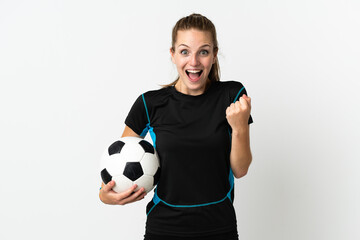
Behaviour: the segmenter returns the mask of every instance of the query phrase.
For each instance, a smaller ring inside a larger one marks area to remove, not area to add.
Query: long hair
[[[181,18],[174,26],[172,32],[172,40],[171,51],[174,52],[175,50],[175,44],[177,39],[177,35],[179,30],[186,30],[195,29],[201,31],[206,31],[211,34],[213,45],[214,43],[213,51],[216,52],[218,51],[218,44],[216,30],[214,24],[206,17],[199,14],[194,13],[186,17]],[[208,77],[211,82],[220,81],[220,68],[217,57],[216,55],[215,63],[213,64]],[[175,85],[179,79],[179,75],[176,80],[169,84],[162,85],[163,88]]]

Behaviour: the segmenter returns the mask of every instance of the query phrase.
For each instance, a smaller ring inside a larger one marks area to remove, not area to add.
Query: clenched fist
[[[234,103],[230,103],[232,104],[226,109],[226,118],[233,131],[235,131],[239,130],[245,126],[247,126],[250,115],[251,107],[251,98],[244,94],[242,96],[239,100]]]

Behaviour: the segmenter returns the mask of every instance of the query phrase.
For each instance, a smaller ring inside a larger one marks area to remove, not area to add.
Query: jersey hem
[[[216,229],[216,230],[211,229],[213,230],[198,232],[180,231],[174,232],[176,231],[165,231],[162,229],[156,229],[152,227],[150,231],[147,226],[146,228],[145,233],[145,236],[150,235],[156,235],[164,237],[166,236],[171,237],[200,237],[205,239],[205,238],[210,236],[223,234],[231,232],[236,232],[237,234],[237,228],[236,224],[234,225],[228,226]]]

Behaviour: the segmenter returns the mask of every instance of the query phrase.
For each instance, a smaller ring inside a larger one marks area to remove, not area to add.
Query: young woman
[[[233,205],[234,189],[234,177],[240,178],[246,175],[252,159],[249,137],[249,124],[253,122],[250,113],[251,101],[241,83],[236,81],[221,82],[219,76],[219,66],[217,57],[218,47],[215,27],[211,21],[199,14],[193,14],[179,20],[173,28],[170,52],[172,61],[176,65],[179,76],[176,80],[160,89],[146,92],[138,97],[131,109],[125,121],[126,126],[122,136],[131,136],[144,137],[148,130],[159,155],[161,167],[161,175],[152,200],[147,205],[147,216],[145,240],[171,240],[180,239],[233,240],[238,239],[236,217]],[[107,204],[126,204],[143,199],[145,195],[143,188],[134,193],[135,186],[123,193],[116,193],[110,189],[115,185],[112,181],[100,189],[100,199]]]

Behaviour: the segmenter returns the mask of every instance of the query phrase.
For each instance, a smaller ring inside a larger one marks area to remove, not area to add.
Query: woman
[[[215,28],[211,21],[199,14],[193,14],[179,20],[173,28],[172,36],[171,59],[176,66],[179,76],[176,81],[158,90],[149,91],[139,96],[132,107],[125,121],[126,125],[122,137],[129,136],[144,137],[148,129],[160,158],[161,176],[152,200],[147,204],[146,240],[198,239],[217,240],[229,240],[238,239],[235,211],[232,203],[234,194],[234,177],[240,178],[246,175],[252,159],[249,137],[249,124],[253,122],[250,115],[251,101],[241,83],[234,81],[220,82],[218,61],[217,57],[218,47]],[[100,189],[100,199],[106,204],[126,204],[143,199],[145,195],[143,188],[133,193],[137,185],[122,193],[116,193],[110,189],[115,185],[112,181]]]

